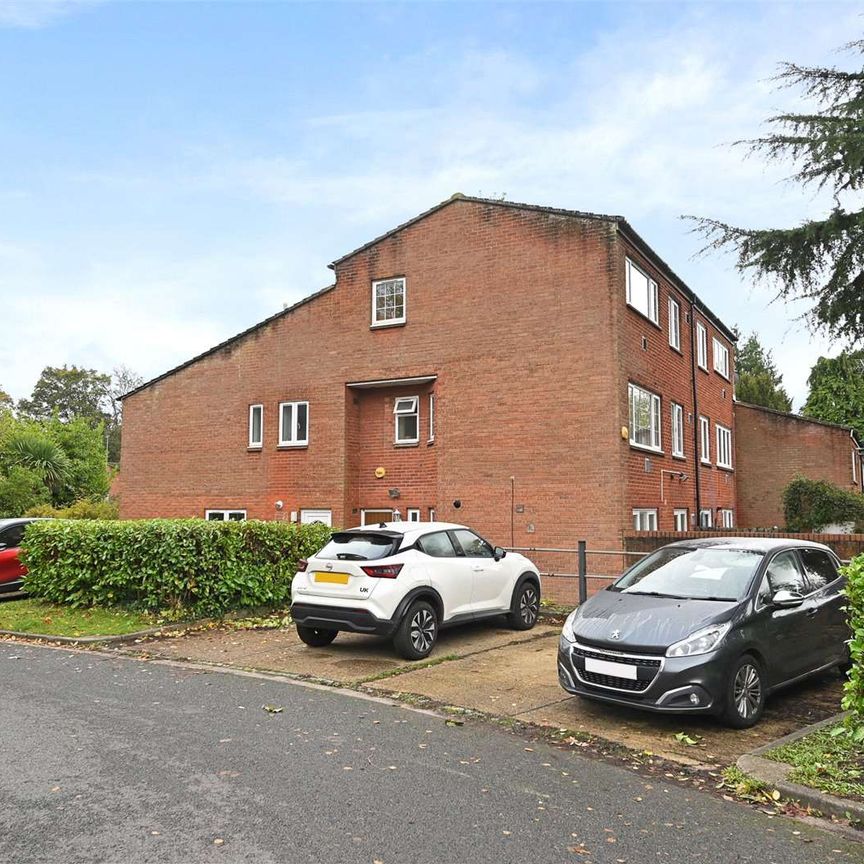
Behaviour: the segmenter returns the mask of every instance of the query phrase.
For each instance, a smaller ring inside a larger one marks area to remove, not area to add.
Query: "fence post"
[[[586,541],[580,540],[578,543],[578,569],[579,591],[579,604],[582,605],[587,601],[587,564]]]

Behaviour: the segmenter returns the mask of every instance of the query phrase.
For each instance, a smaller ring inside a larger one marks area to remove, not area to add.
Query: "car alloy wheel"
[[[529,583],[525,587],[521,593],[519,601],[519,614],[522,621],[526,626],[530,627],[536,620],[539,608],[539,602],[537,592],[533,585]]]
[[[410,636],[413,647],[418,653],[425,654],[430,650],[435,640],[436,623],[432,614],[426,608],[419,608],[411,618],[410,627]]]
[[[736,674],[733,687],[733,698],[735,709],[742,720],[749,721],[759,712],[762,700],[762,684],[759,670],[752,664],[748,662],[741,665]]]

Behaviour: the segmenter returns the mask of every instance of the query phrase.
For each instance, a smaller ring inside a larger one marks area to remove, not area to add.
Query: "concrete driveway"
[[[381,694],[415,695],[445,705],[456,706],[539,726],[588,734],[639,751],[647,751],[685,764],[716,767],[734,763],[740,755],[838,711],[841,686],[840,676],[828,675],[770,698],[763,720],[753,730],[728,730],[709,718],[657,715],[570,697],[558,685],[556,667],[558,624],[541,623],[529,633],[511,631],[502,619],[443,631],[429,660],[413,663],[397,658],[388,640],[343,633],[327,648],[310,648],[299,641],[293,628],[278,630],[240,630],[225,628],[145,641],[124,650],[155,656],[270,671],[361,688]],[[675,738],[683,731],[693,743]]]

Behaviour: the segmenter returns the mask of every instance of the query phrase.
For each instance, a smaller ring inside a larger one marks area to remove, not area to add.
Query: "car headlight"
[[[678,657],[698,655],[709,653],[717,647],[730,629],[731,621],[726,623],[711,625],[696,631],[686,638],[670,646],[666,652],[666,657]]]
[[[574,628],[575,619],[577,618],[579,611],[577,607],[567,618],[562,629],[562,634],[563,638],[570,642],[575,642],[576,638]]]

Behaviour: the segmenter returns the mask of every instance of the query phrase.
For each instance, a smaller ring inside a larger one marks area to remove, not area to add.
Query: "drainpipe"
[[[691,367],[690,368],[694,411],[693,420],[694,464],[695,492],[695,512],[697,529],[701,528],[700,519],[701,503],[700,458],[700,427],[698,402],[697,371],[696,323],[695,314],[695,303],[690,299]]]

